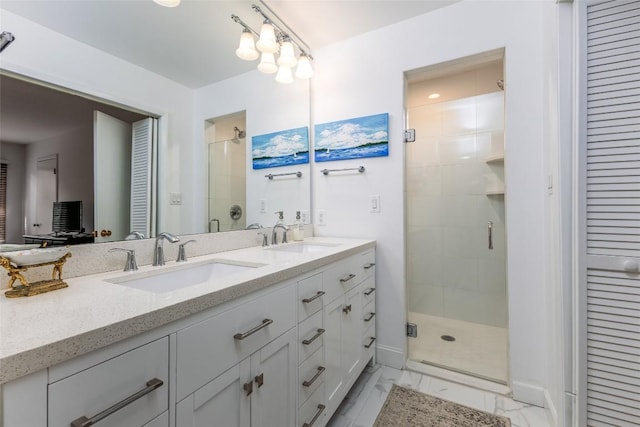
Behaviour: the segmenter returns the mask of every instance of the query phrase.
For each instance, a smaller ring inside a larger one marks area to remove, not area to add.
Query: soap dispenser
[[[304,239],[304,225],[301,219],[300,211],[296,211],[296,220],[292,227],[293,235],[293,240],[296,241],[303,241]]]

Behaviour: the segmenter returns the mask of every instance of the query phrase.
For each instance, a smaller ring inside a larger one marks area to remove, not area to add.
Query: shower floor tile
[[[410,338],[408,342],[409,359],[418,362],[426,363],[455,370],[506,384],[508,379],[508,358],[507,329],[418,313],[409,312],[409,322],[417,324],[418,328],[418,338]],[[441,337],[445,335],[454,337],[456,341],[445,341]]]

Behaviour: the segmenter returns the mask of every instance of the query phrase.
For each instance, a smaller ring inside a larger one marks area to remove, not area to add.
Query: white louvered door
[[[587,3],[584,21],[586,57],[582,64],[583,80],[586,84],[586,128],[581,139],[582,153],[586,153],[586,237],[586,271],[580,284],[585,322],[581,352],[582,368],[582,408],[579,425],[634,427],[640,426],[640,136],[640,0],[614,0]]]
[[[131,172],[130,230],[142,233],[146,237],[150,237],[151,225],[152,168],[153,142],[155,137],[156,119],[152,118],[147,118],[132,124]]]

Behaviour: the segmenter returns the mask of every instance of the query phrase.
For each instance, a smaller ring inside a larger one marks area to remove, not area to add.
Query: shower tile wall
[[[408,256],[408,270],[410,311],[501,327],[507,327],[506,297],[504,195],[488,196],[486,192],[503,188],[503,162],[486,162],[488,156],[503,153],[503,92],[495,92],[477,96],[429,105],[410,107],[408,114],[410,126],[416,129],[416,141],[407,147],[408,251],[419,256]],[[494,250],[488,250],[488,220],[493,222]]]

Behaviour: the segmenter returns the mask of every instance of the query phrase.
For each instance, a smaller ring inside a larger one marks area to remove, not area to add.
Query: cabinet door
[[[362,322],[362,310],[363,310],[360,293],[360,287],[352,290],[346,294],[342,319],[342,325],[341,344],[343,356],[342,363],[343,374],[347,379],[347,383],[355,375],[360,374],[357,371],[362,353],[361,346],[363,329]]]
[[[283,427],[295,425],[296,405],[296,396],[298,389],[296,384],[297,364],[296,350],[297,343],[296,338],[298,334],[294,328],[270,343],[251,356],[252,375],[254,380],[253,387],[253,393],[251,397],[251,413],[252,427]]]
[[[250,408],[251,396],[249,391],[245,389],[245,383],[253,389],[253,380],[250,375],[250,359],[246,358],[178,403],[176,407],[176,425],[180,427],[249,427],[251,423],[250,416]]]
[[[325,381],[328,413],[331,413],[338,406],[341,394],[340,392],[343,387],[345,379],[342,370],[342,322],[344,303],[344,297],[336,300],[327,305],[324,312],[325,330],[324,338],[325,350],[325,362],[326,366],[325,377]]]

